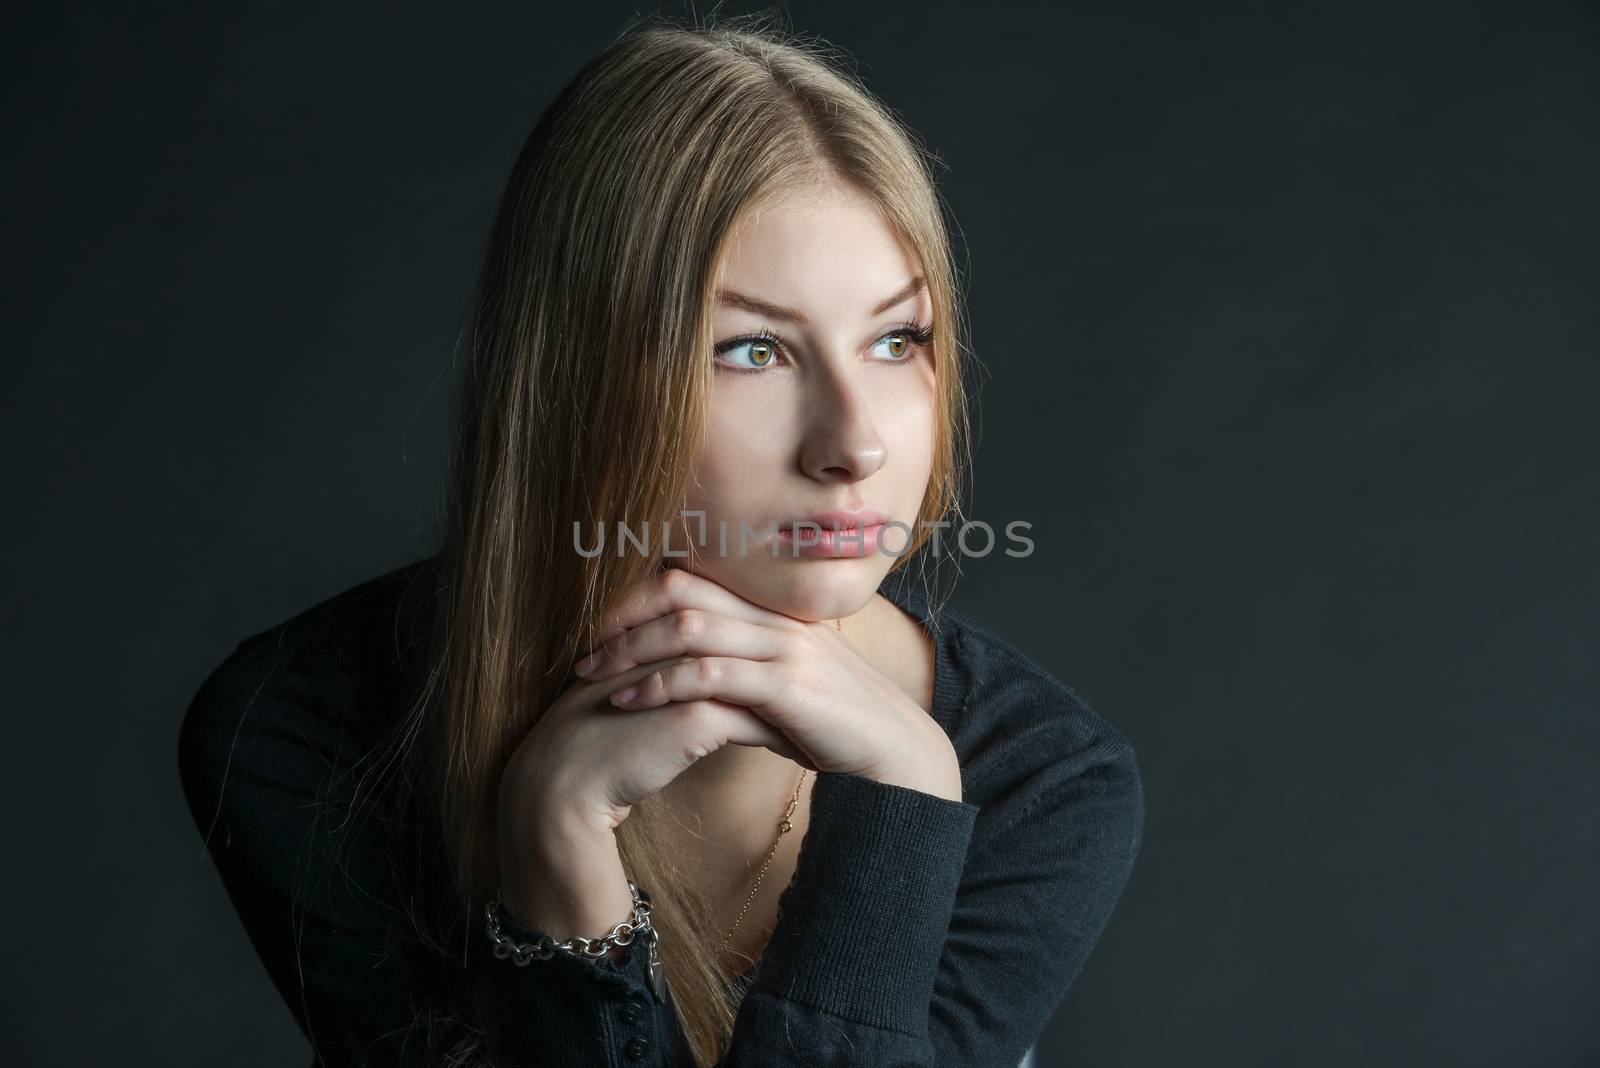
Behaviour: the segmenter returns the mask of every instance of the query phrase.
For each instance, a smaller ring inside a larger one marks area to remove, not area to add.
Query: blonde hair
[[[444,954],[480,937],[483,904],[498,892],[497,793],[501,770],[526,732],[571,683],[570,665],[593,641],[599,619],[623,590],[661,565],[639,554],[581,556],[570,547],[572,524],[594,531],[601,520],[658,530],[684,498],[711,382],[711,310],[717,272],[735,224],[765,202],[810,183],[843,185],[871,200],[920,263],[932,304],[937,417],[931,478],[905,565],[930,536],[926,523],[961,514],[962,476],[970,465],[964,373],[965,323],[930,152],[818,40],[798,38],[758,15],[714,21],[636,20],[578,73],[541,116],[514,165],[496,217],[475,297],[464,370],[428,673],[383,765],[405,768],[454,872],[451,907],[414,915],[422,941]],[[711,1065],[725,1053],[743,991],[716,959],[720,937],[695,874],[676,867],[657,830],[662,816],[647,798],[616,831],[628,876],[651,893],[676,1010],[698,1064]],[[494,1064],[493,1028],[478,1024],[483,1055]],[[469,1017],[487,1017],[479,987]]]

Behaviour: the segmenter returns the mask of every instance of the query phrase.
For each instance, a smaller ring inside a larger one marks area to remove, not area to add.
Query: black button
[[[637,1024],[645,1020],[645,1011],[643,1007],[633,1002],[627,1002],[620,1008],[620,1016],[624,1023]]]
[[[642,1060],[649,1052],[649,1043],[645,1038],[636,1037],[629,1040],[624,1047],[624,1053],[631,1060]]]

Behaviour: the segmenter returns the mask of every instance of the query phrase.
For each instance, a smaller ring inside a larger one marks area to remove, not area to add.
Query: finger
[[[667,703],[715,699],[757,711],[781,698],[785,683],[776,662],[711,656],[691,659],[650,673],[638,679],[634,685],[614,691],[609,698],[612,704],[625,709],[648,709]]]
[[[658,618],[646,621],[616,637],[608,646],[577,663],[574,669],[578,675],[591,681],[603,679],[636,666],[684,655],[697,657],[718,656],[755,660],[775,660],[787,649],[788,635],[772,627],[697,608],[680,608]]]
[[[779,613],[755,605],[710,579],[679,568],[673,568],[661,572],[629,589],[619,603],[602,615],[594,646],[603,646],[626,630],[679,608],[694,607],[753,622],[764,622],[770,625],[793,621]]]
[[[609,707],[605,699],[618,691],[637,684],[640,680],[655,671],[675,664],[691,662],[692,658],[680,657],[657,662],[650,662],[618,672],[605,679],[585,679],[576,684],[575,689],[585,698],[574,707]]]
[[[709,738],[700,743],[708,752],[728,744],[766,748],[814,771],[816,767],[807,754],[782,732],[746,708],[715,700],[667,704],[664,709],[688,708],[696,711],[697,717],[702,716]]]

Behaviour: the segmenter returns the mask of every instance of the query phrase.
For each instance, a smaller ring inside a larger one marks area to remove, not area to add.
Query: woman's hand
[[[779,731],[748,709],[713,699],[686,702],[641,713],[623,713],[607,700],[610,694],[677,660],[667,659],[638,666],[597,682],[576,679],[524,735],[503,769],[498,784],[497,834],[502,899],[517,919],[556,938],[602,931],[628,914],[630,900],[614,833],[634,804],[658,793],[697,760],[728,744],[765,747],[799,762],[806,757]]]
[[[632,711],[695,707],[699,702],[716,701],[750,710],[779,732],[800,752],[793,758],[812,770],[853,773],[958,800],[962,799],[959,766],[950,738],[906,692],[871,666],[841,634],[829,624],[800,621],[749,602],[708,578],[673,568],[646,580],[601,621],[600,647],[574,668],[589,681],[604,682],[627,674],[629,685],[612,687],[611,704]]]
[[[537,843],[544,840],[614,831],[628,816],[632,805],[661,791],[697,760],[728,744],[764,747],[801,763],[805,756],[781,733],[750,710],[714,699],[686,702],[650,715],[624,716],[607,697],[653,671],[678,661],[665,660],[634,668],[597,683],[578,678],[526,733],[504,768],[499,783],[499,813],[501,842]]]
[[[498,832],[502,896],[517,918],[556,937],[601,930],[626,914],[629,902],[614,833],[636,803],[661,791],[694,762],[727,744],[762,746],[816,771],[849,772],[960,801],[960,767],[948,736],[905,692],[870,666],[832,626],[799,621],[752,604],[709,579],[671,569],[642,583],[601,624],[602,653],[527,732],[499,777]],[[611,696],[630,688],[640,691],[636,700],[617,702]]]

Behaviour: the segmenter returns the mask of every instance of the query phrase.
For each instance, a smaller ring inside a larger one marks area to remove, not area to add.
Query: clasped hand
[[[960,800],[959,766],[948,736],[912,697],[868,663],[850,642],[830,624],[804,622],[754,604],[706,577],[671,568],[641,583],[602,619],[597,647],[575,665],[577,675],[596,683],[642,665],[673,660],[610,696],[612,706],[627,712],[712,702],[744,708],[781,733],[793,747],[790,758],[815,771],[848,772]]]

